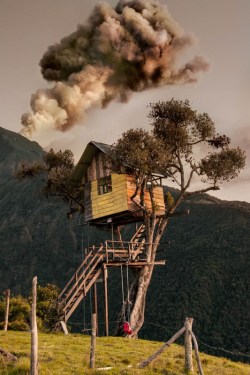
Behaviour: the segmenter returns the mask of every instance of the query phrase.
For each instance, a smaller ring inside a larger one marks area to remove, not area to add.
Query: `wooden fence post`
[[[191,332],[192,334],[192,328],[193,318],[187,317],[185,321],[185,336],[184,340],[185,344],[185,370],[190,373],[193,372],[192,350],[192,337]]]
[[[7,289],[5,292],[5,303],[6,301],[5,310],[5,314],[3,330],[6,331],[7,331],[8,327],[9,313],[9,307],[10,293],[10,289]]]
[[[199,375],[204,375],[203,368],[202,370],[202,365],[199,357],[198,346],[198,344],[195,336],[193,332],[191,332],[192,337],[194,346],[195,354],[196,359],[199,371]]]
[[[185,331],[185,327],[182,327],[179,331],[172,336],[167,342],[152,355],[146,360],[145,360],[139,364],[139,368],[143,368],[145,367],[155,359],[161,354],[162,354],[165,349],[167,348],[179,338]]]
[[[38,334],[37,330],[36,309],[37,289],[37,277],[34,277],[32,283],[32,298],[31,319],[31,356],[30,371],[30,375],[38,375]]]
[[[91,341],[90,358],[90,368],[94,368],[95,366],[95,355],[96,337],[96,315],[94,312],[92,315],[92,328]]]
[[[13,362],[16,361],[17,361],[17,357],[15,356],[11,353],[7,351],[0,347],[0,354],[4,356],[9,360]]]

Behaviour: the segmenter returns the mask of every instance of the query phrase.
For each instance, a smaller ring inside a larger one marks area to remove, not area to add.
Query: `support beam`
[[[93,312],[96,316],[96,334],[98,337],[98,300],[97,289],[97,285],[98,284],[94,283],[93,288],[94,289],[93,292]]]
[[[96,339],[96,315],[94,312],[92,315],[91,325],[92,327],[91,341],[90,358],[90,368],[92,368],[92,370],[95,366],[95,357]]]
[[[104,264],[103,269],[103,278],[104,294],[104,298],[105,316],[105,333],[107,337],[109,335],[109,331],[108,314],[108,294],[107,281],[108,275],[107,268]]]
[[[64,321],[60,321],[61,326],[65,335],[68,335],[68,331],[66,323]]]
[[[149,265],[165,265],[165,260],[152,262],[142,261],[135,262],[137,261],[130,262],[126,262],[124,259],[124,262],[114,262],[104,263],[104,266],[107,267],[119,267],[122,265],[127,265],[130,267],[141,267]]]

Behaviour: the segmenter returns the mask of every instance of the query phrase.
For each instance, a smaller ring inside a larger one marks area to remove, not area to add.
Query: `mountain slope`
[[[156,266],[148,295],[144,327],[140,333],[141,337],[160,340],[168,338],[181,327],[186,316],[191,315],[195,319],[194,330],[200,340],[213,347],[220,347],[249,354],[250,345],[247,330],[250,318],[249,289],[250,204],[242,202],[228,202],[217,199],[205,194],[185,202],[184,206],[190,208],[190,215],[173,218],[164,236],[158,255],[158,259],[166,259],[166,267]],[[82,226],[81,218],[76,217],[73,221],[67,221],[66,217],[67,207],[59,201],[43,199],[40,194],[42,181],[36,178],[19,183],[13,176],[13,172],[19,162],[42,159],[43,151],[37,143],[31,142],[20,135],[0,128],[0,287],[0,291],[10,288],[13,293],[29,294],[32,277],[37,274],[40,284],[53,283],[63,287],[82,259],[84,246],[100,243],[110,238],[110,234]],[[110,321],[116,321],[122,302],[120,269],[109,271]],[[100,308],[100,321],[102,321],[102,287],[98,285]],[[123,230],[125,239],[129,239],[134,228],[130,227]],[[83,312],[80,308],[78,315],[78,325],[83,319]],[[211,350],[200,342],[202,350]],[[217,355],[226,354],[215,350],[211,352]],[[110,323],[111,333],[117,323]],[[89,312],[85,320],[90,323]],[[236,355],[236,360],[245,358]],[[88,296],[86,305],[90,303]]]

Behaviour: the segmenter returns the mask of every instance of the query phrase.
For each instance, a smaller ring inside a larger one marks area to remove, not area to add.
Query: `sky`
[[[183,59],[197,54],[205,56],[212,63],[209,71],[201,75],[198,83],[174,86],[164,86],[133,94],[127,103],[111,102],[105,109],[92,108],[87,111],[85,121],[80,121],[67,132],[61,132],[53,130],[44,130],[33,133],[32,139],[46,149],[72,149],[77,162],[87,143],[91,140],[111,144],[131,127],[151,128],[147,116],[150,102],[169,100],[173,97],[177,99],[189,99],[193,108],[201,112],[207,112],[213,120],[219,133],[227,134],[232,140],[232,145],[238,145],[246,151],[247,156],[246,167],[237,180],[224,184],[220,191],[212,194],[217,197],[226,200],[237,200],[250,202],[250,167],[249,163],[250,153],[250,49],[249,45],[250,33],[250,0],[161,0],[160,3],[167,5],[169,12],[185,31],[193,33],[199,42],[189,50]],[[53,86],[41,76],[39,62],[47,48],[76,30],[77,25],[85,23],[94,7],[100,1],[74,0],[0,0],[0,45],[1,51],[0,68],[0,126],[16,132],[21,130],[21,115],[30,110],[30,97],[38,89],[45,89]],[[108,3],[115,7],[117,1],[109,0]]]

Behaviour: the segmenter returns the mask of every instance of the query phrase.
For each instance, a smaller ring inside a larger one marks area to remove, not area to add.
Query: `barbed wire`
[[[203,345],[204,345],[209,348],[211,349],[218,350],[234,355],[239,356],[243,356],[249,358],[250,358],[250,355],[245,354],[241,352],[234,352],[227,349],[226,349],[219,347],[215,347],[208,344],[204,342],[198,337],[196,335],[196,337],[198,341],[199,342]]]
[[[218,350],[232,355],[238,356],[242,356],[248,358],[250,358],[250,355],[243,353],[238,351],[238,352],[231,351],[227,349],[220,347],[213,346],[206,343],[198,337],[195,335],[198,342],[207,347],[214,350]],[[147,321],[143,324],[148,325],[150,325],[155,326],[159,328],[163,329],[166,331],[168,331],[168,327],[155,323]],[[83,323],[68,321],[67,323],[72,326],[83,326]],[[109,321],[109,324],[117,324],[121,322],[117,320],[116,320],[114,321]],[[86,328],[88,326],[92,327],[90,322],[85,324]],[[107,323],[105,322],[98,322],[99,325],[104,325]],[[52,318],[50,318],[46,320],[55,320]],[[87,329],[84,330],[88,330],[88,327]]]

